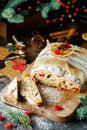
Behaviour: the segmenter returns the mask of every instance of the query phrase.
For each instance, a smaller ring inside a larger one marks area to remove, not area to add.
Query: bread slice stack
[[[28,102],[35,105],[40,106],[42,103],[42,98],[39,90],[36,84],[30,77],[27,73],[23,73],[21,80],[20,78],[19,87],[19,93],[24,97],[25,97]]]

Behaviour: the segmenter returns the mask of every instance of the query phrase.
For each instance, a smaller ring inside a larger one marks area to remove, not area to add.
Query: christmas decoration
[[[78,120],[80,120],[87,119],[87,97],[83,96],[79,96],[79,100],[81,104],[80,107],[77,108],[76,112],[76,116]]]
[[[40,12],[43,18],[46,19],[46,23],[48,24],[52,23],[56,23],[58,22],[60,27],[62,27],[63,26],[65,21],[72,22],[70,23],[80,22],[86,24],[87,24],[86,19],[87,21],[87,4],[86,0],[81,1],[79,0],[48,0],[31,0],[33,1],[27,0],[15,0],[13,1],[9,0],[7,1],[0,1],[0,8],[1,6],[0,13],[1,19],[7,19],[8,22],[15,23],[19,23],[23,22],[25,17],[29,15],[34,14]]]
[[[48,16],[46,18],[46,22],[47,24],[52,23],[56,23],[58,22],[60,27],[61,27],[63,26],[65,21],[73,23],[77,23],[78,22],[87,24],[86,20],[87,18],[87,4],[86,0],[82,1],[82,2],[78,0],[71,0],[73,1],[67,0],[69,1],[65,0],[57,0],[58,4],[60,4],[60,8],[56,10],[52,10],[50,11]]]
[[[20,14],[16,14],[15,9],[15,8],[23,2],[26,2],[28,0],[18,0],[20,1],[16,0],[12,1],[13,0],[9,0],[7,4],[5,5],[4,10],[3,8],[0,12],[1,12],[1,17],[5,19],[7,19],[8,22],[13,23],[20,23],[24,21],[24,17]]]
[[[48,3],[41,4],[41,6],[38,6],[41,8],[37,10],[41,11],[42,16],[43,18],[47,18],[50,11],[54,10],[58,10],[60,8],[60,4],[61,3],[57,2],[57,0],[52,0]]]
[[[0,7],[1,5],[0,15],[0,19],[8,19],[6,20],[10,23],[19,23],[24,22],[24,17],[30,13],[32,14],[33,11],[35,13],[39,11],[40,13],[40,11],[42,12],[42,16],[45,18],[46,18],[48,13],[52,10],[56,10],[59,9],[60,4],[55,0],[51,0],[51,2],[45,2],[43,5],[40,1],[40,0],[35,1],[35,0],[31,2],[27,0],[18,0],[20,1],[15,0],[13,1],[9,0],[8,2],[1,2],[1,3]],[[29,4],[26,8],[26,6],[24,3],[24,6],[21,4],[26,2]],[[40,5],[42,6],[37,6]]]
[[[30,128],[31,126],[31,122],[29,116],[26,115],[20,112],[10,110],[9,108],[7,111],[7,112],[14,121],[14,122],[23,126],[26,126]]]
[[[87,97],[83,96],[79,96],[79,99],[82,105],[87,105]]]

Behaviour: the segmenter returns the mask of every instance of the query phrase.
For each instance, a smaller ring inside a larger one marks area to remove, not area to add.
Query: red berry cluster
[[[4,127],[8,129],[11,129],[13,127],[12,123],[9,122],[5,124]],[[6,120],[5,119],[5,117],[1,115],[0,116],[0,121]]]

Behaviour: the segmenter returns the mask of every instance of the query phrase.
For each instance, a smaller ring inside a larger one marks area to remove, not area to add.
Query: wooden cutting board
[[[41,94],[43,100],[43,104],[39,107],[31,104],[25,99],[24,98],[19,96],[18,100],[18,104],[16,105],[10,101],[8,96],[7,93],[8,89],[7,85],[6,87],[2,89],[1,94],[1,98],[3,102],[9,105],[11,105],[18,108],[28,111],[30,111],[35,114],[45,117],[53,121],[58,122],[64,123],[65,122],[69,122],[73,117],[75,111],[80,104],[80,103],[78,99],[79,96],[86,96],[87,94],[87,93],[80,93],[72,91],[63,90],[59,90],[58,88],[49,87],[42,84],[37,84]],[[54,109],[54,108],[57,104],[58,105],[62,107],[63,109],[60,111]],[[27,67],[26,72],[29,72],[33,63]]]
[[[10,101],[7,94],[7,87],[3,88],[3,90],[1,92],[1,98],[3,102],[9,105],[11,105],[18,108],[28,111],[30,111],[35,114],[45,117],[53,121],[60,122],[69,122],[72,118],[76,109],[79,105],[80,103],[78,99],[78,96],[83,96],[81,95],[85,96],[87,94],[83,93],[73,92],[69,91],[59,90],[56,88],[46,86],[39,84],[38,83],[39,90],[40,88],[41,95],[43,99],[43,104],[39,107],[31,104],[26,101],[23,97],[19,97],[18,103],[16,106],[14,103],[10,102]],[[55,105],[60,105],[63,109],[60,111],[54,109]]]

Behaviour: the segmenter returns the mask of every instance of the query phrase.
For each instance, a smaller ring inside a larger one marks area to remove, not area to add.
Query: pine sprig
[[[1,10],[0,16],[5,19],[8,19],[6,20],[10,23],[20,23],[24,22],[24,18],[23,14],[17,14],[15,10],[15,8],[16,8],[21,4],[24,2],[27,2],[27,0],[12,0],[14,1],[10,0],[9,0],[7,4],[4,8],[5,9]]]
[[[80,103],[83,105],[87,105],[87,97],[85,96],[79,96]]]
[[[87,119],[87,105],[86,105],[79,107],[76,111],[76,116],[78,120],[80,120]]]
[[[13,111],[9,109],[8,108],[7,112],[13,120],[14,122],[23,126],[25,126],[31,128],[31,122],[29,117],[21,112]]]
[[[19,14],[16,14],[12,17],[7,19],[8,22],[11,23],[23,23],[24,21],[24,16],[23,16]]]
[[[77,108],[76,112],[76,116],[78,120],[80,120],[87,119],[87,97],[85,96],[80,96],[78,97],[81,104],[80,107]]]

